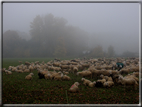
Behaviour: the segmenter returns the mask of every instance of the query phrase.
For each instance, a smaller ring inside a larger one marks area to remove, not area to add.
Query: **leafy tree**
[[[113,57],[115,53],[113,46],[110,45],[108,48],[108,57]]]
[[[135,53],[128,51],[124,51],[126,52],[123,52],[121,56],[124,57],[135,57]]]
[[[91,56],[94,57],[103,57],[104,55],[103,49],[102,46],[99,45],[95,47],[91,53]]]
[[[3,57],[23,57],[24,48],[26,44],[26,40],[20,38],[17,32],[12,30],[7,30],[9,31],[4,32],[3,37]]]
[[[79,55],[83,50],[86,46],[87,38],[87,33],[84,31],[76,27],[69,25],[67,25],[67,20],[63,18],[55,17],[51,14],[49,14],[42,17],[38,15],[36,18],[35,17],[32,23],[31,21],[31,28],[30,33],[32,37],[32,44],[33,44],[37,46],[30,45],[34,47],[32,48],[31,46],[31,50],[34,51],[32,54],[36,53],[39,56],[47,56],[52,57],[56,55],[56,56],[60,53],[64,53],[63,56],[66,55],[70,56],[73,55]],[[59,45],[59,41],[58,39],[62,36],[64,45]],[[59,50],[62,50],[62,52],[59,52]],[[39,44],[37,45],[35,44]]]
[[[58,38],[58,44],[55,49],[54,52],[53,56],[54,55],[56,57],[65,57],[66,53],[66,50],[64,41],[63,37],[59,37],[61,38]]]

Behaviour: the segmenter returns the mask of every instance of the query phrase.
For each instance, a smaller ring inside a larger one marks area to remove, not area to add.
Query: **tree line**
[[[54,15],[52,14],[48,14],[44,16],[37,15],[30,24],[30,34],[31,38],[30,40],[26,40],[20,37],[18,33],[16,31],[10,30],[7,31],[3,33],[3,57],[57,57],[57,58],[69,56],[70,57],[81,57],[85,56],[87,55],[82,52],[85,50],[88,50],[88,37],[89,33],[77,27],[71,25],[67,25],[67,20],[63,18],[58,17],[54,17]],[[90,52],[87,56],[92,57],[114,57],[115,55],[114,47],[110,45],[108,48],[107,52],[104,52],[102,46],[98,45],[96,46],[90,50]],[[128,54],[128,53],[129,52],[125,53]]]

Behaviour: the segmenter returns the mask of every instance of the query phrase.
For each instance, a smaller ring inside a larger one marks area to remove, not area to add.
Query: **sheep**
[[[70,62],[70,64],[75,65],[79,64],[76,62]]]
[[[29,69],[25,69],[24,72],[30,72],[30,70]]]
[[[54,79],[55,76],[60,76],[61,74],[61,72],[58,72],[58,73],[54,71],[50,73],[52,75],[52,79]]]
[[[39,79],[45,78],[45,76],[44,75],[48,73],[48,70],[44,69],[45,70],[38,69],[38,73]]]
[[[67,61],[61,61],[61,64],[64,65],[69,65],[69,62]]]
[[[88,86],[90,82],[91,84],[91,81],[87,79],[84,78],[80,79],[84,82],[82,83],[87,86],[87,84]]]
[[[96,83],[96,81],[92,82],[90,82],[88,86],[90,87],[94,87]]]
[[[54,76],[54,80],[62,80],[63,76],[63,73],[60,74],[62,75],[58,75]]]
[[[68,75],[70,73],[68,72],[63,71],[64,74]]]
[[[34,67],[30,65],[29,68],[30,72],[33,72],[34,68]]]
[[[22,70],[18,70],[15,72],[22,73],[24,72]]]
[[[35,74],[31,73],[24,78],[27,80],[31,80],[33,75]]]
[[[114,83],[113,81],[108,81],[104,82],[103,86],[106,87],[111,87],[115,84]]]
[[[61,68],[59,67],[52,67],[53,70],[57,71],[61,71]]]
[[[89,64],[83,63],[81,64],[83,68],[87,68],[91,65]]]
[[[78,71],[78,68],[77,67],[73,67],[73,72],[75,75]]]
[[[54,61],[53,66],[59,67],[60,63],[59,62],[55,62]]]
[[[61,65],[61,63],[59,67],[62,69],[68,69],[69,67],[69,65]]]
[[[11,71],[5,70],[6,74],[11,75],[13,73]]]
[[[112,73],[112,71],[110,70],[101,69],[101,73],[106,76],[110,76]]]
[[[17,69],[16,67],[12,67],[11,71],[13,72],[18,70]]]
[[[133,85],[133,86],[136,91],[136,86],[138,86],[138,84],[135,79],[131,78],[126,78],[120,77],[119,79],[122,85],[124,85],[125,88],[127,84],[128,85]]]
[[[132,78],[136,80],[138,83],[139,81],[139,80],[135,75],[131,75],[129,74],[124,77],[125,78]]]
[[[25,65],[29,66],[31,63],[26,61],[25,64]]]
[[[106,79],[98,79],[97,82],[101,82],[102,84],[107,81],[106,80]]]
[[[2,68],[2,70],[0,71],[5,72],[6,70],[6,68]],[[8,68],[8,70],[9,70],[9,69]]]
[[[101,79],[107,79],[108,77],[109,76],[105,76],[102,74],[100,75]]]
[[[44,75],[45,79],[47,80],[48,79],[52,79],[51,75],[52,76],[50,73],[48,73]]]
[[[106,81],[113,81],[112,77],[106,77]]]
[[[12,70],[13,66],[9,66],[8,69],[8,70]],[[5,69],[4,67],[3,69]]]
[[[103,87],[103,85],[106,81],[106,79],[98,79],[95,85],[97,87]]]
[[[69,76],[65,75],[63,75],[62,79],[65,80],[71,80],[71,78]]]
[[[77,82],[76,82],[70,87],[69,92],[79,92],[79,90],[78,86],[81,85]]]
[[[122,74],[128,74],[130,71],[130,69],[122,68],[119,73]]]
[[[139,72],[133,72],[133,75],[137,77],[139,77]]]
[[[91,77],[92,79],[92,73],[90,71],[86,70],[87,71],[77,72],[76,75],[81,75],[83,77]]]

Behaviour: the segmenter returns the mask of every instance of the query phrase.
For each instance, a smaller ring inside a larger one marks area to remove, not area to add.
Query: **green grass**
[[[12,75],[7,75],[4,73],[2,73],[2,103],[5,104],[67,104],[67,99],[66,92],[67,90],[68,99],[68,103],[71,104],[138,104],[139,102],[139,89],[135,90],[134,91],[132,87],[130,87],[125,90],[124,91],[124,87],[118,85],[114,86],[111,88],[99,88],[95,87],[93,88],[87,87],[82,84],[81,79],[83,77],[77,76],[73,74],[69,74],[72,80],[70,81],[59,81],[51,80],[39,79],[36,70],[33,71],[34,75],[32,80],[25,80],[25,76],[29,74],[30,73],[19,73],[15,72],[14,71]],[[3,59],[3,67],[8,68],[8,66],[13,65],[11,66],[16,66],[19,64],[19,60],[24,62],[26,61],[33,62],[38,60],[38,61],[42,62],[42,61],[46,62],[52,60],[52,59],[47,58],[39,59],[41,58],[37,58],[31,59],[33,58],[28,59],[24,59],[20,58],[22,59]],[[70,93],[68,90],[75,81],[77,81],[80,83],[79,88],[80,89],[79,93]],[[96,79],[92,79],[88,78],[89,80],[93,81]]]

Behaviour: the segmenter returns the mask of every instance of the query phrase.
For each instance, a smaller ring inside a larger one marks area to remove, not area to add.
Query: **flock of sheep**
[[[139,59],[137,58],[126,58],[128,59],[120,58],[112,58],[108,59],[104,58],[95,59],[91,58],[92,59],[79,59],[67,60],[63,60],[55,59],[50,61],[46,63],[43,61],[41,64],[39,61],[31,62],[31,63],[26,61],[23,65],[21,61],[19,61],[20,65],[13,67],[15,66],[9,66],[7,70],[4,68],[1,70],[7,74],[12,74],[12,72],[16,72],[20,73],[29,72],[30,74],[25,77],[25,79],[30,80],[32,79],[34,69],[35,70],[37,70],[37,73],[39,77],[39,79],[43,79],[42,78],[49,80],[49,79],[54,80],[67,81],[65,80],[71,81],[72,79],[67,75],[70,73],[74,74],[77,78],[77,76],[81,76],[83,78],[81,79],[82,83],[86,86],[93,87],[111,87],[115,85],[115,84],[122,85],[125,87],[128,85],[129,86],[133,86],[135,90],[136,89],[138,85],[139,81]],[[77,81],[70,87],[69,91],[72,92],[78,92],[80,83]],[[118,62],[123,62],[124,66],[123,68],[118,67],[116,63]],[[96,81],[91,81],[88,79],[85,78],[96,79]],[[125,76],[122,75],[125,74]]]

